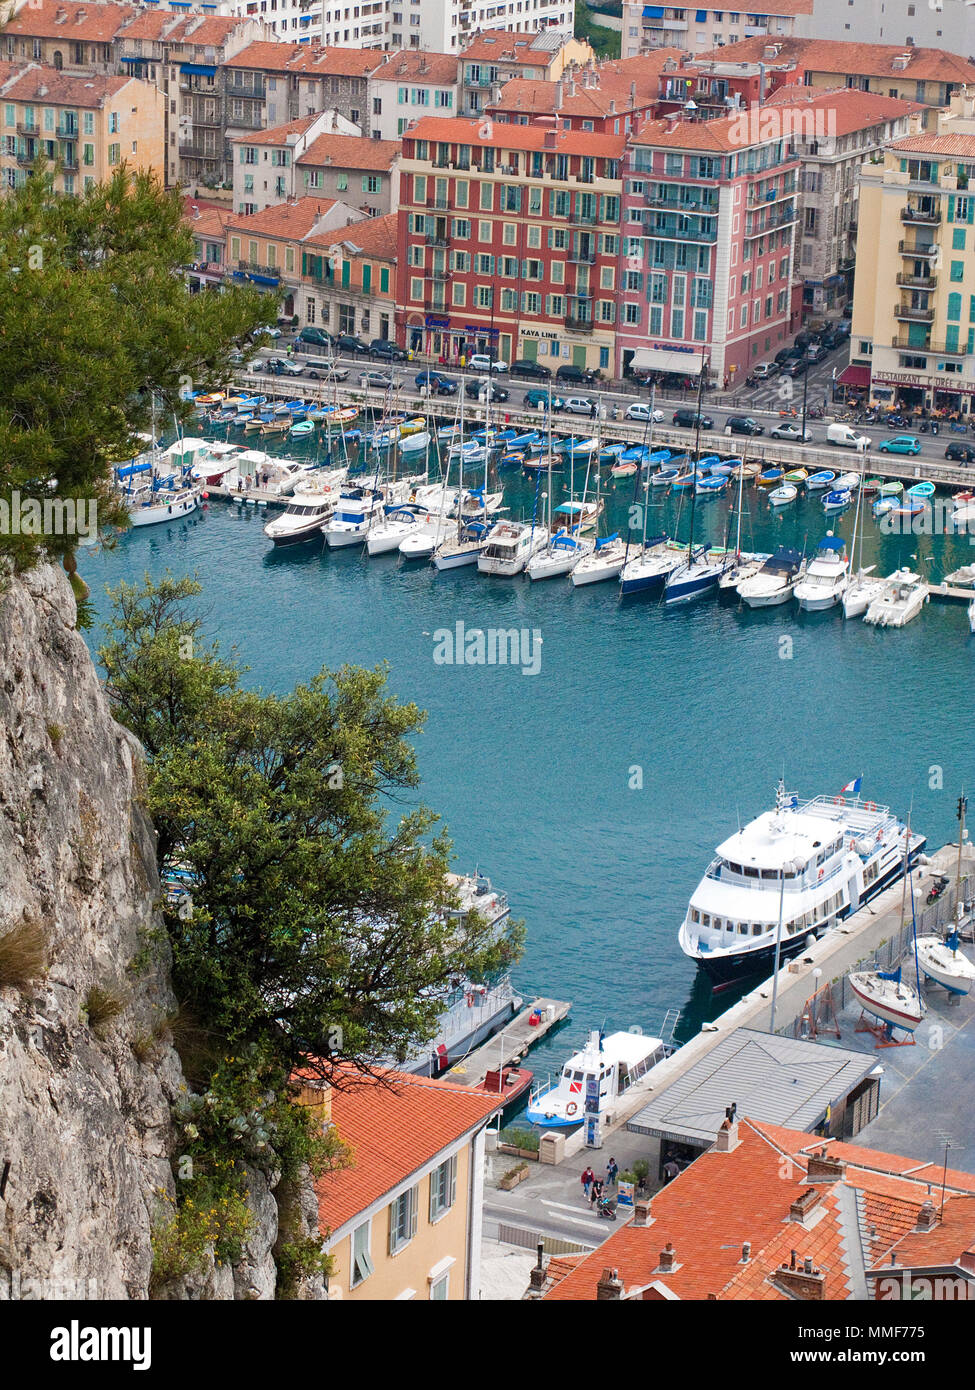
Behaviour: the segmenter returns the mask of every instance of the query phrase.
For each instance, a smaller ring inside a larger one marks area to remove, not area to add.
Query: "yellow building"
[[[316,1182],[324,1247],[333,1257],[334,1271],[329,1280],[329,1298],[380,1301],[418,1300],[459,1301],[479,1297],[485,1126],[500,1107],[497,1097],[465,1086],[404,1073],[386,1072],[381,1081],[360,1078],[352,1088],[331,1091],[331,1120],[353,1154],[353,1167],[327,1175]]]
[[[156,170],[161,180],[164,172],[164,97],[153,85],[123,76],[72,77],[51,67],[1,63],[0,68],[0,178],[5,189],[22,185],[39,156],[56,166],[55,187],[64,193],[77,193],[110,177],[122,162],[132,171]]]
[[[971,414],[975,380],[975,87],[953,96],[949,110],[939,113],[936,129],[890,142],[885,148],[882,164],[865,165],[861,173],[858,245],[873,248],[870,257],[861,256],[856,270],[850,368],[843,375],[852,384],[864,383],[869,368],[871,397],[876,403]]]

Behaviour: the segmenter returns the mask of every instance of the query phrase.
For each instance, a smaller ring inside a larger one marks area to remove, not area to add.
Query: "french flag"
[[[846,784],[841,790],[840,794],[848,794],[855,796],[859,796],[862,780],[862,774],[854,780]]]

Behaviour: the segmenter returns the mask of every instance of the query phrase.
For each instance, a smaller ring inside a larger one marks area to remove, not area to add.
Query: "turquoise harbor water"
[[[325,552],[318,543],[275,552],[261,533],[266,513],[216,501],[194,519],[127,533],[114,550],[82,551],[78,562],[102,616],[107,612],[104,585],[166,571],[198,574],[209,630],[227,646],[236,643],[254,684],[283,692],[324,665],[389,663],[391,691],[429,711],[417,748],[424,800],[441,812],[453,838],[460,870],[480,864],[528,924],[527,953],[515,976],[522,990],[574,1001],[571,1022],[532,1054],[536,1072],[558,1064],[589,1026],[653,1028],[671,1006],[683,1009],[682,1037],[729,1004],[728,994],[713,999],[676,943],[686,901],[720,840],[769,804],[780,773],[799,795],[832,792],[863,772],[863,795],[907,812],[935,847],[956,834],[955,797],[975,784],[971,696],[975,646],[962,605],[931,604],[904,630],[879,631],[832,613],[800,616],[792,606],[753,613],[709,599],[671,611],[638,597],[621,603],[615,582],[574,590],[566,577],[536,584],[403,564],[397,553],[371,560],[361,551]],[[466,626],[536,629],[543,645],[540,672],[528,677],[517,668],[435,665],[433,633],[459,622]],[[827,528],[815,497],[774,516],[757,488],[746,488],[742,547],[814,546]],[[882,537],[869,518],[865,560],[885,573],[919,555],[932,579],[975,558],[966,538]],[[699,535],[723,543],[728,525],[728,499],[697,506]],[[608,525],[624,525],[634,489],[632,478],[606,487]],[[512,515],[530,512],[536,486],[519,475],[505,482]],[[651,531],[676,529],[679,502],[652,496]],[[850,538],[853,511],[829,524]]]

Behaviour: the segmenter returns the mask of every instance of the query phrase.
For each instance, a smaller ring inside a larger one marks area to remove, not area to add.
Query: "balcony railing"
[[[963,357],[968,355],[966,345],[949,346],[945,343],[927,340],[922,343],[915,343],[904,337],[894,337],[889,346],[899,351],[932,353],[936,355]]]
[[[35,123],[30,123],[18,122],[16,125],[17,132],[24,135],[39,137],[41,133],[40,126]]]
[[[752,208],[764,206],[792,196],[797,192],[795,181],[791,180],[782,186],[760,193],[754,188],[749,189],[747,200],[747,206]]]
[[[922,209],[911,206],[906,206],[901,209],[900,214],[901,221],[907,224],[930,225],[939,225],[942,219],[941,209]]]
[[[644,226],[644,233],[649,239],[690,241],[706,243],[717,241],[717,227],[706,230],[697,230],[673,228],[664,228],[653,226]]]
[[[717,215],[718,211],[717,203],[712,200],[690,201],[673,196],[660,196],[644,193],[644,205],[649,208],[660,209],[673,209],[695,215]]]
[[[896,319],[924,323],[933,323],[936,311],[932,308],[924,308],[908,305],[896,305],[894,312]]]
[[[571,330],[585,332],[592,332],[596,326],[592,318],[567,315],[565,319],[566,327]]]
[[[920,244],[912,243],[902,240],[898,246],[899,253],[904,256],[912,258],[933,258],[939,252],[936,244]]]
[[[435,235],[426,235],[425,240],[425,245],[437,248],[446,248],[450,243],[446,237],[439,237]]]
[[[595,225],[598,221],[598,216],[597,212],[586,213],[577,211],[571,214],[569,218],[569,222],[575,225]]]
[[[596,260],[596,253],[595,249],[584,249],[580,248],[569,253],[568,259],[570,263],[590,265],[594,264]]]
[[[937,286],[937,276],[917,276],[905,273],[899,273],[896,277],[897,286],[927,290],[934,290]]]
[[[787,225],[795,223],[797,216],[796,208],[792,207],[770,217],[760,224],[749,229],[746,225],[745,238],[756,238]]]
[[[424,269],[424,278],[439,282],[444,282],[452,279],[452,274],[449,270],[443,269]]]

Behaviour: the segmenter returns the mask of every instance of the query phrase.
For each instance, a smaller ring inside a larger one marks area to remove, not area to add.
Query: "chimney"
[[[81,8],[76,12],[75,19],[76,26],[82,24],[87,18],[87,11],[83,8]]]
[[[631,108],[636,102],[636,84],[635,80],[630,83],[630,96]]]
[[[563,86],[561,82],[557,82],[555,85],[554,96],[554,109],[556,112],[561,111],[563,94]]]
[[[617,1269],[605,1268],[597,1284],[596,1301],[621,1300],[623,1291],[623,1285]]]
[[[751,1260],[751,1242],[745,1241],[742,1245],[741,1263],[746,1264]]]
[[[672,1242],[668,1241],[664,1249],[660,1251],[657,1272],[662,1273],[672,1273],[677,1267],[676,1256],[676,1252]]]
[[[55,23],[59,25],[64,24],[68,17],[66,9],[59,7],[56,12],[55,17]]]
[[[530,1272],[530,1284],[525,1296],[528,1299],[541,1299],[546,1277],[544,1259],[544,1244],[540,1241],[537,1246],[537,1262]]]
[[[320,1123],[320,1129],[323,1134],[329,1127],[331,1123],[331,1102],[330,1089],[327,1083],[319,1079],[302,1079],[298,1099],[299,1104],[307,1106],[313,1115]]]
[[[835,1181],[843,1178],[845,1171],[845,1164],[842,1160],[832,1158],[827,1154],[827,1150],[824,1146],[818,1153],[809,1156],[808,1161],[807,1180],[811,1182],[816,1181]]]
[[[726,1108],[725,1118],[718,1130],[714,1147],[714,1151],[724,1153],[733,1151],[739,1145],[738,1132],[738,1125],[736,1117],[737,1104],[735,1103]],[[677,128],[679,123],[678,119],[673,119],[668,125],[668,133]]]
[[[806,1301],[823,1301],[825,1297],[824,1285],[825,1277],[822,1271],[814,1266],[811,1258],[806,1257],[800,1267],[797,1258],[797,1252],[792,1250],[790,1263],[783,1262],[775,1272],[774,1281],[797,1298]]]
[[[927,1232],[932,1230],[936,1226],[938,1219],[937,1213],[933,1203],[929,1198],[922,1205],[918,1214],[917,1223],[915,1229],[920,1232]]]
[[[611,99],[609,105],[609,115],[616,115],[616,106],[615,99]]]
[[[807,1188],[791,1204],[789,1214],[789,1220],[802,1225],[806,1225],[807,1219],[820,1204],[821,1194],[816,1188]]]

